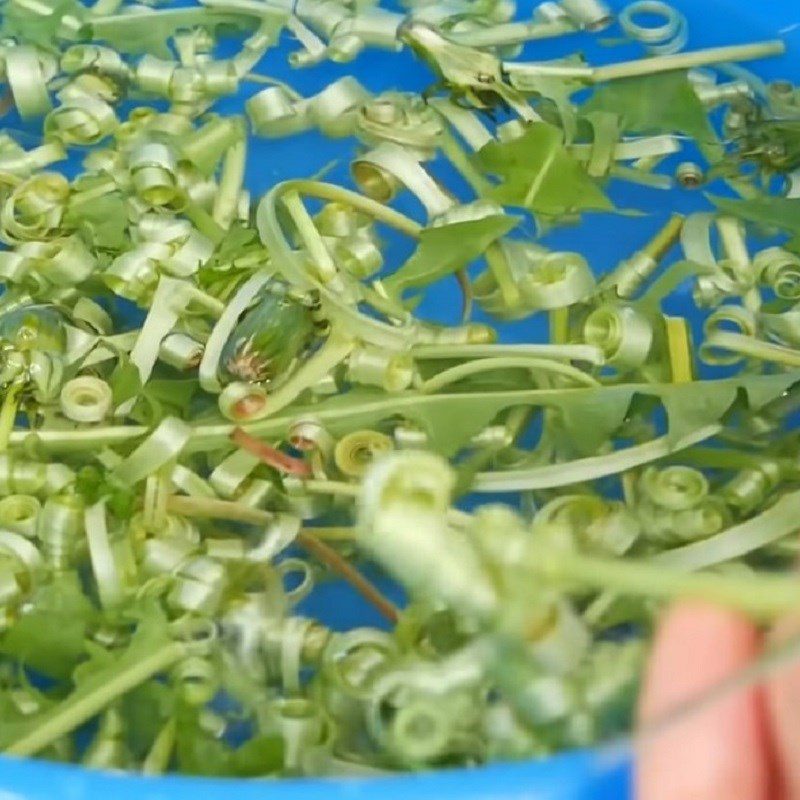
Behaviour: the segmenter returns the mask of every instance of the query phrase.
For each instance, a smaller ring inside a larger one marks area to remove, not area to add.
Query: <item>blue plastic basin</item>
[[[589,751],[564,754],[542,761],[380,779],[248,781],[174,777],[148,778],[91,772],[76,766],[0,758],[0,800],[193,800],[331,800],[438,800],[445,797],[471,800],[616,800],[630,795],[630,763]],[[800,1],[751,2],[744,0],[669,0],[689,19],[691,48],[719,46],[784,36],[790,56],[756,65],[753,69],[766,79],[800,78]],[[644,242],[657,225],[655,218],[667,216],[672,210],[692,211],[704,204],[701,193],[667,194],[632,190],[614,198],[653,212],[651,222],[623,217],[603,217],[600,223],[589,220],[579,229],[570,228],[549,237],[546,243],[584,252],[598,271],[605,271],[621,259],[620,244]],[[353,65],[325,65],[309,70],[290,70],[283,56],[268,57],[260,70],[289,81],[304,94],[314,93],[339,76],[353,73],[372,91],[390,88],[422,89],[432,81],[423,66],[403,56],[367,51]],[[312,175],[333,159],[345,160],[353,145],[311,134],[276,142],[255,139],[251,144],[248,184],[255,198],[280,179]],[[603,47],[597,39],[568,37],[560,41],[538,43],[530,56],[547,60],[581,48],[594,63],[638,57],[641,49],[631,46]],[[303,612],[318,612],[332,626],[376,624],[348,593],[323,588],[323,596]],[[545,332],[537,320],[508,326],[503,333],[506,340],[540,341]],[[420,311],[446,320],[453,312],[443,306],[444,294],[433,294]],[[221,110],[240,111],[241,98],[222,101]],[[333,180],[346,180],[346,162],[330,174]],[[622,0],[610,0],[617,12],[627,4]],[[331,614],[332,591],[336,600]],[[607,226],[613,222],[613,236]]]

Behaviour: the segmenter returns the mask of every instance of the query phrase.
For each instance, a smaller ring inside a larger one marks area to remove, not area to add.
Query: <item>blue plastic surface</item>
[[[592,752],[567,753],[545,761],[372,780],[327,780],[233,781],[172,777],[146,778],[98,773],[67,765],[0,758],[0,800],[92,800],[109,797],[118,800],[190,800],[195,796],[208,800],[360,800],[367,797],[383,800],[438,800],[443,797],[470,800],[617,800],[630,796],[630,768],[625,759]],[[782,35],[790,46],[789,57],[755,65],[755,70],[767,79],[800,77],[800,2],[796,0],[671,0],[689,19],[692,48],[740,43]],[[702,193],[653,193],[645,188],[614,195],[619,204],[656,210],[649,219],[605,217],[549,235],[544,243],[585,253],[599,273],[609,270],[620,258],[620,241],[632,250],[674,210],[691,211],[703,205]],[[346,159],[353,143],[330,140],[312,133],[286,140],[252,142],[248,184],[255,198],[280,179],[312,175],[336,158],[341,162],[329,175],[334,180],[346,182]],[[327,64],[310,70],[292,70],[285,64],[285,54],[269,54],[258,70],[289,81],[304,94],[314,93],[342,74],[355,74],[371,91],[392,88],[422,89],[430,83],[430,75],[422,66],[406,57],[372,51],[364,54],[353,64],[341,66]],[[316,612],[335,628],[351,624],[375,624],[379,621],[344,591],[325,586],[304,611],[312,615]],[[536,59],[554,58],[581,48],[594,63],[638,57],[640,50],[635,46],[602,47],[595,39],[570,37],[557,41],[537,43],[526,55]],[[510,341],[541,341],[545,333],[540,322],[533,320],[505,327],[504,338]],[[433,293],[420,312],[446,322],[453,311],[442,305],[443,295]],[[240,110],[240,98],[221,102],[221,110]],[[627,3],[611,0],[616,11]]]

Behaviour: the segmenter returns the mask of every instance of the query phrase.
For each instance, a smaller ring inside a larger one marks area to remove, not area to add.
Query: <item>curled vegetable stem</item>
[[[352,484],[339,481],[321,480],[314,479],[303,482],[303,488],[307,491],[313,493],[338,495],[356,498],[360,493],[360,487],[356,484]]]
[[[389,621],[395,624],[399,615],[397,608],[366,578],[342,556],[323,541],[322,537],[338,540],[352,538],[341,533],[353,529],[306,528],[297,535],[297,543],[349,583]],[[168,510],[185,516],[226,520],[261,525],[269,524],[273,518],[273,514],[236,503],[206,498],[191,498],[172,495],[167,502]],[[358,496],[359,486],[325,481],[308,481],[303,486],[310,491],[308,484],[316,484],[315,488],[324,488],[335,493],[353,497]]]
[[[349,332],[365,341],[378,346],[408,347],[409,339],[418,335],[419,327],[414,324],[398,327],[363,314],[351,298],[343,299],[338,280],[325,283],[318,278],[297,255],[287,241],[281,225],[278,204],[286,194],[292,192],[349,206],[414,238],[419,238],[422,226],[392,209],[354,192],[317,181],[296,180],[278,184],[263,198],[258,207],[256,218],[259,234],[285,278],[300,288],[318,290],[323,308],[327,308],[331,316],[336,315],[344,322]]]
[[[292,402],[304,391],[312,386],[319,380],[323,378],[349,355],[355,345],[355,341],[348,336],[341,333],[338,328],[334,328],[323,346],[299,368],[295,374],[285,383],[269,396],[261,416],[270,416],[280,411]]]
[[[696,570],[722,563],[744,556],[789,535],[800,526],[797,513],[800,508],[800,492],[794,492],[784,496],[763,513],[747,521],[702,540],[658,554],[653,559],[658,565],[683,570]]]

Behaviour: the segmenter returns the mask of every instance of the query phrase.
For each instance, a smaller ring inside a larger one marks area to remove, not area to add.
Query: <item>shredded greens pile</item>
[[[800,504],[798,436],[790,427],[800,402],[800,91],[789,80],[766,84],[738,63],[782,54],[782,41],[687,52],[687,19],[663,2],[636,2],[624,9],[616,32],[643,46],[642,58],[594,67],[579,55],[554,61],[521,60],[527,41],[608,29],[615,16],[601,0],[544,2],[525,20],[505,0],[411,0],[401,11],[336,0],[205,0],[195,7],[161,8],[115,0],[6,0],[0,7],[0,81],[6,126],[0,133],[0,625],[0,751],[70,761],[98,768],[233,776],[374,774],[544,755],[627,731],[648,632],[662,600],[687,595],[723,602],[765,620],[800,605],[800,583],[778,572],[796,560]],[[250,137],[298,137],[311,129],[342,140],[351,160],[351,189],[305,174],[252,198],[245,183]],[[294,68],[352,61],[365,48],[412,52],[431,70],[428,91],[372,93],[349,75],[308,97],[258,71],[286,55]],[[565,226],[590,225],[599,211],[610,228],[615,214],[640,215],[641,241],[617,241],[619,266],[603,274],[581,254],[548,249],[543,235]],[[645,209],[617,208],[611,189],[621,182],[657,189],[708,187],[708,210],[654,224]],[[333,578],[385,619],[382,626],[333,630],[297,605]],[[504,344],[494,326],[547,314],[551,340]],[[440,325],[417,312],[433,287],[463,319]],[[218,98],[248,94],[243,115],[215,113]],[[400,605],[386,596],[387,575],[406,592]],[[414,219],[391,205],[410,196],[418,202]],[[14,131],[21,122],[41,132],[38,141]]]

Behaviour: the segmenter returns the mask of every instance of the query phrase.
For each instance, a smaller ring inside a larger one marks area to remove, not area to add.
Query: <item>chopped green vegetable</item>
[[[637,23],[637,3],[621,14],[622,29],[650,58],[592,67],[578,54],[550,62],[513,62],[519,44],[611,25],[613,15],[601,0],[544,4],[532,21],[514,21],[508,3],[406,4],[403,11],[360,3],[212,1],[180,8],[121,0],[6,0],[0,23],[0,114],[11,108],[43,138],[0,132],[0,752],[76,762],[87,768],[241,778],[379,774],[536,757],[594,744],[628,729],[653,616],[667,600],[689,595],[730,606],[763,622],[797,610],[798,433],[790,427],[800,407],[800,213],[797,196],[799,89],[786,80],[766,86],[753,76],[717,83],[718,65],[781,54],[780,40],[682,53],[690,32],[684,16],[660,3],[667,25],[654,34]],[[690,139],[704,156],[689,171],[709,184],[709,210],[656,223],[630,213],[642,236],[600,231],[617,248],[616,262],[600,265],[595,253],[551,251],[547,235],[557,226],[582,224],[582,212],[616,210],[605,189],[612,180],[670,189],[675,157]],[[413,51],[431,70],[429,90],[372,93],[349,75],[306,97],[260,70],[274,67],[283,41],[292,67],[353,60],[364,48]],[[286,148],[315,146],[297,138],[252,157],[252,138],[279,139],[312,130],[339,139],[357,191],[323,181],[334,169],[277,182]],[[297,610],[331,579],[381,622],[342,630]],[[551,342],[530,342],[535,314],[547,314]],[[423,316],[433,304],[461,322],[447,325]],[[724,180],[739,198],[721,197],[714,181]],[[620,624],[632,634],[624,641],[607,633]],[[265,86],[243,103],[244,84]]]

